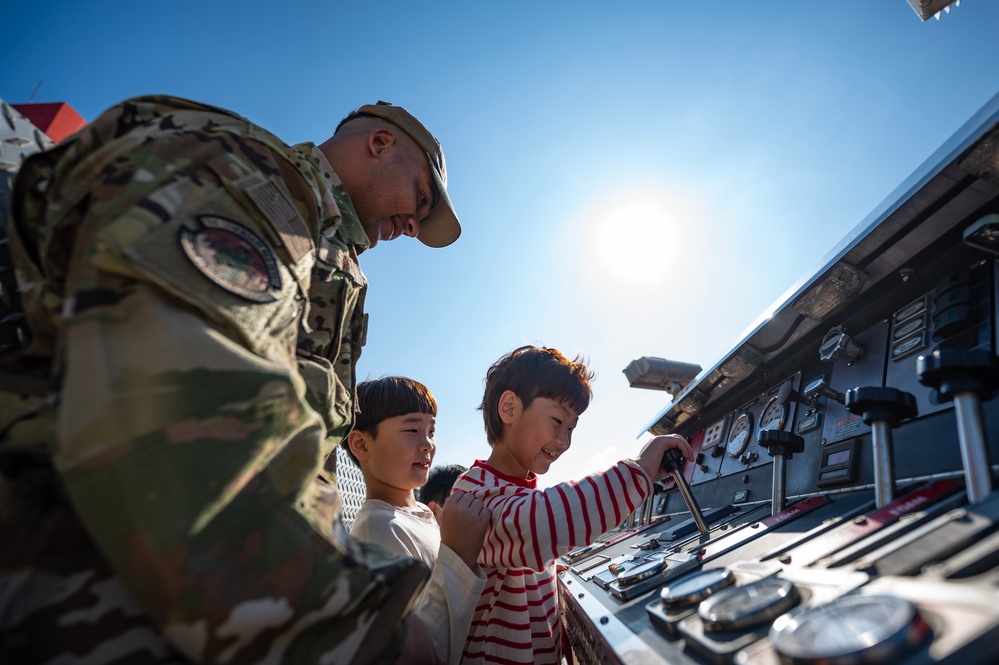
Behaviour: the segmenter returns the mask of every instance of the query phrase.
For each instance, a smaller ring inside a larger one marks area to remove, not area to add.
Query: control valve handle
[[[670,473],[700,533],[705,537],[709,536],[710,530],[682,472],[685,462],[682,452],[675,448],[666,449],[660,466]]]

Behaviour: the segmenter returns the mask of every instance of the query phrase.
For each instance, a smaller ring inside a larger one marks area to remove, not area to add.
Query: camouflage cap
[[[439,141],[412,115],[402,107],[378,100],[377,104],[361,106],[356,113],[376,116],[388,121],[400,128],[418,144],[427,154],[438,192],[441,199],[428,216],[420,225],[419,240],[431,247],[443,247],[452,243],[459,237],[461,230],[460,224],[446,189],[447,179],[445,157]]]

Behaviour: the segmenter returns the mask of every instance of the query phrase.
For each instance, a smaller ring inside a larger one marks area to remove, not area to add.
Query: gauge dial
[[[744,585],[727,589],[712,596],[700,604],[698,613],[704,623],[704,630],[708,632],[721,632],[748,628],[758,626],[774,619],[797,605],[799,601],[799,594],[790,581],[773,578],[766,578]]]
[[[904,660],[928,635],[928,626],[911,603],[897,596],[856,594],[842,597],[827,604],[789,613],[775,621],[770,633],[771,642],[780,654],[795,664],[893,662]]]
[[[786,413],[786,407],[785,403],[780,402],[777,396],[773,396],[769,401],[759,417],[759,432],[774,430],[779,431],[784,427]]]
[[[735,575],[728,568],[715,568],[704,570],[689,574],[662,588],[660,598],[664,607],[673,608],[692,607],[718,591],[735,583]]]
[[[730,457],[737,458],[741,455],[749,442],[753,427],[752,417],[750,413],[745,412],[738,415],[733,422],[728,434],[726,446],[726,450]]]

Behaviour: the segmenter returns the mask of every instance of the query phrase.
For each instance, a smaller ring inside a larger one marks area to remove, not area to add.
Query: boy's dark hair
[[[419,491],[419,500],[426,505],[434,501],[442,507],[450,493],[456,479],[468,469],[464,466],[459,464],[452,464],[443,466],[436,466],[431,469],[426,484]]]
[[[585,411],[592,395],[590,381],[594,375],[580,356],[570,361],[558,349],[526,345],[506,354],[490,367],[486,375],[484,396],[479,408],[483,413],[488,442],[491,447],[503,437],[503,423],[496,408],[500,396],[509,389],[520,399],[525,409],[538,397],[559,401],[581,414]]]
[[[412,413],[421,413],[437,416],[437,404],[433,395],[426,386],[414,380],[404,377],[383,377],[359,383],[357,387],[357,412],[353,429],[376,437],[378,425],[386,419]],[[354,462],[358,462],[345,439],[341,441],[341,446],[347,451]]]

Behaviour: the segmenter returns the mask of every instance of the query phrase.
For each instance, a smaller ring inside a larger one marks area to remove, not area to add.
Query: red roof
[[[68,104],[64,102],[56,102],[52,103],[22,104],[10,104],[15,109],[51,139],[57,143],[87,125],[86,121]]]

